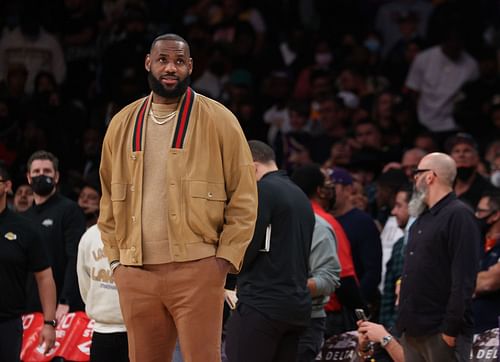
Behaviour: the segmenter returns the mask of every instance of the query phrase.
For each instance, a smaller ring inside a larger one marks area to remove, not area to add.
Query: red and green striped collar
[[[196,94],[189,86],[181,101],[180,107],[174,134],[173,141],[171,147],[179,149],[183,148],[191,113],[193,106],[195,95]],[[146,111],[150,105],[152,97],[151,95],[144,99],[144,100],[140,107],[136,117],[133,135],[132,146],[133,152],[142,151],[143,144],[142,142],[144,125],[147,118]]]

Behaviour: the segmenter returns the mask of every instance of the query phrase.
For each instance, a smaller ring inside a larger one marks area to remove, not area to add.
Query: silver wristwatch
[[[381,343],[381,346],[385,348],[390,342],[393,338],[393,336],[391,335],[388,335],[384,336],[381,340],[380,345]]]

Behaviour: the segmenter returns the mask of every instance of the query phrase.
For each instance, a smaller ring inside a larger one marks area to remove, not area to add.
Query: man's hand
[[[41,331],[39,340],[39,344],[40,346],[44,345],[44,354],[47,354],[54,345],[55,343],[56,336],[54,327],[50,325],[44,325]]]
[[[69,305],[65,304],[58,304],[56,309],[56,313],[55,315],[58,325],[69,311]]]
[[[442,335],[441,333],[442,338],[447,345],[451,348],[455,347],[456,343],[456,337],[452,337],[447,335],[443,333]]]

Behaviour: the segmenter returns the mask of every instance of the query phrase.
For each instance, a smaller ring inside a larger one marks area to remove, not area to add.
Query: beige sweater
[[[176,117],[160,125],[154,122],[150,112],[147,117],[146,127],[144,157],[144,175],[142,211],[142,229],[144,264],[160,264],[172,262],[172,258],[168,238],[168,225],[166,221],[168,214],[168,202],[166,182],[167,178],[167,159],[169,152],[169,147],[174,129]],[[177,104],[168,105],[152,103],[151,110],[160,122],[161,118],[176,110]]]

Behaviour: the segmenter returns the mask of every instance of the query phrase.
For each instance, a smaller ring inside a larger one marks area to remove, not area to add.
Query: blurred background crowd
[[[219,101],[235,113],[248,139],[264,140],[275,149],[280,167],[291,171],[298,166],[312,161],[328,167],[343,166],[352,173],[356,192],[356,205],[368,212],[383,226],[391,208],[391,197],[383,189],[396,190],[424,153],[439,150],[451,153],[455,142],[449,138],[458,131],[465,132],[473,152],[459,150],[454,157],[465,182],[477,173],[489,184],[500,186],[500,79],[498,69],[500,57],[500,3],[494,0],[276,0],[272,1],[224,0],[217,1],[133,0],[26,0],[0,2],[0,158],[13,174],[15,188],[25,183],[26,159],[37,149],[52,151],[60,160],[60,191],[76,201],[85,184],[99,192],[98,170],[101,144],[107,125],[114,114],[128,103],[149,93],[143,61],[151,42],[157,35],[168,32],[178,33],[190,43],[194,67],[190,82],[195,90]],[[469,202],[475,209],[480,194]],[[380,177],[390,168],[392,175]]]

